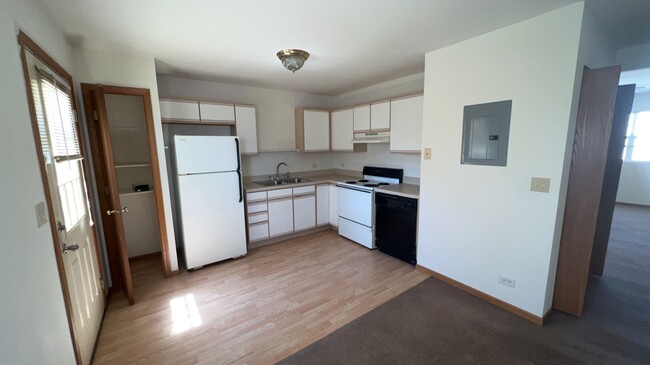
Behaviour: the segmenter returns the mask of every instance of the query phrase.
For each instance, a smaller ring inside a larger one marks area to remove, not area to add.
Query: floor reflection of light
[[[186,331],[192,328],[200,326],[202,322],[199,313],[193,294],[187,294],[187,295],[175,298],[170,301],[172,321],[172,334],[178,334]]]

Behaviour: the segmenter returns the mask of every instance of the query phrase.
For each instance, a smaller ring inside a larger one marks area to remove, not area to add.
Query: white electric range
[[[365,166],[363,169],[363,178],[358,180],[351,180],[338,183],[339,234],[364,246],[370,249],[375,249],[374,225],[375,221],[374,216],[375,212],[374,201],[374,188],[382,186],[402,183],[403,177],[403,169],[388,168]]]

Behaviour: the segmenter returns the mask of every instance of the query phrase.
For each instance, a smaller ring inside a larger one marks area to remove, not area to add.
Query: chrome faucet
[[[284,166],[288,167],[287,163],[281,162],[276,166],[276,178],[280,179],[280,166],[284,165]]]

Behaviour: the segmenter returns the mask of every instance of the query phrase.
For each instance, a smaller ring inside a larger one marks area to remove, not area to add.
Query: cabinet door
[[[353,151],[353,146],[352,142],[353,136],[353,109],[348,109],[331,112],[332,142],[332,151]]]
[[[316,226],[316,204],[315,195],[305,195],[307,196],[294,197],[293,202],[294,223],[294,227],[295,231],[298,231],[313,228]]]
[[[390,130],[390,101],[385,101],[371,104],[370,119],[371,117],[370,126],[371,131],[383,131]]]
[[[353,118],[354,132],[366,132],[370,131],[370,105],[364,105],[360,106],[354,107],[353,112]]]
[[[391,129],[390,148],[391,152],[419,153],[421,148],[421,139],[423,116],[423,95],[411,97],[391,101]]]
[[[240,137],[240,149],[242,154],[255,154],[258,152],[257,143],[256,111],[254,106],[241,106],[237,105],[235,108],[235,115],[237,135]]]
[[[161,118],[163,120],[189,121],[200,122],[199,105],[197,101],[182,101],[164,100],[160,100]]]
[[[330,219],[329,194],[329,185],[318,185],[316,195],[316,217],[317,221],[316,222],[318,226],[329,224]]]
[[[199,102],[201,117],[201,121],[208,122],[223,122],[230,123],[234,124],[235,120],[235,110],[233,104],[219,104],[215,103]]]
[[[284,198],[284,199],[269,201],[268,204],[268,212],[269,232],[271,237],[294,232],[293,211],[293,202],[292,198]]]
[[[335,185],[329,185],[329,223],[333,226],[338,227],[338,187]]]
[[[305,110],[304,113],[304,151],[330,151],[330,135],[329,112],[325,111]]]

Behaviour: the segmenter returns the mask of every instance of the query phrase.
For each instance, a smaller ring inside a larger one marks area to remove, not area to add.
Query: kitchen
[[[161,102],[163,125],[166,143],[171,139],[170,128],[175,128],[173,112],[164,109],[175,102],[232,103],[236,105],[255,105],[258,151],[242,150],[241,168],[248,199],[247,212],[249,248],[329,228],[338,228],[338,203],[336,183],[361,177],[364,166],[378,166],[403,169],[404,183],[419,184],[420,147],[421,111],[423,74],[416,75],[377,85],[337,97],[270,89],[258,88],[158,75],[158,86]],[[305,224],[294,226],[293,211],[297,206],[285,205],[283,213],[290,213],[284,222],[274,223],[282,228],[273,229],[273,223],[277,220],[274,206],[281,203],[282,196],[277,196],[275,204],[269,196],[269,213],[266,207],[266,190],[289,190],[289,201],[292,195],[291,190],[310,185],[314,195],[311,204],[314,214]],[[295,133],[299,126],[297,114],[310,113],[322,117],[327,133],[315,140]],[[255,183],[279,175],[289,175],[306,178],[307,182],[268,188]],[[353,145],[353,133],[365,137],[362,131],[382,130],[386,135],[389,129],[384,126],[393,126],[391,133],[397,129],[397,138],[361,140]],[[343,116],[348,135],[344,136],[339,148],[334,140],[335,124],[342,118],[338,115]],[[221,126],[200,125],[197,121],[197,129],[223,129],[223,134],[230,134],[229,130]],[[171,148],[166,150],[169,171],[173,170]],[[174,176],[170,174],[170,185],[174,194]],[[330,142],[330,109],[332,118],[332,142]],[[260,190],[264,194],[262,211],[259,194]],[[398,128],[403,125],[409,126],[402,132]],[[291,100],[305,100],[296,105]],[[374,221],[374,207],[370,218]],[[243,142],[247,136],[239,136]],[[178,216],[176,206],[173,215]]]

